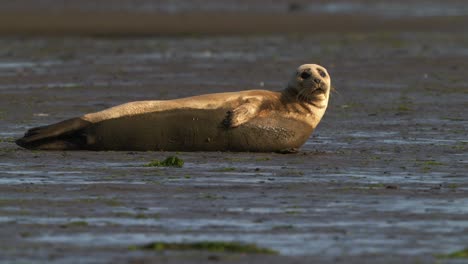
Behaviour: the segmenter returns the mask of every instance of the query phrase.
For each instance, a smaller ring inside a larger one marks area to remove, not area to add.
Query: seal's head
[[[298,67],[294,75],[288,84],[288,90],[295,95],[299,101],[307,102],[319,107],[325,106],[326,108],[327,105],[331,87],[331,80],[329,75],[326,69],[320,65],[314,64],[305,64]]]

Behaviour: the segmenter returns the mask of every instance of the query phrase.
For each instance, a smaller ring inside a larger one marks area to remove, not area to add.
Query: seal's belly
[[[268,117],[256,118],[236,128],[226,128],[221,124],[226,115],[227,109],[207,110],[179,109],[170,111],[150,113],[140,115],[107,120],[92,125],[84,132],[87,138],[87,149],[98,150],[155,150],[178,151],[259,151],[268,152],[300,147],[309,137],[313,129],[305,123],[290,119],[279,117]]]

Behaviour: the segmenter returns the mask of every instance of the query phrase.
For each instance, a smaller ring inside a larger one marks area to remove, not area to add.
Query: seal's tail
[[[86,143],[86,139],[82,132],[84,128],[90,125],[91,123],[80,118],[75,118],[67,120],[51,125],[33,128],[27,131],[23,137],[15,141],[18,146],[29,149],[56,150],[64,150],[79,149]]]

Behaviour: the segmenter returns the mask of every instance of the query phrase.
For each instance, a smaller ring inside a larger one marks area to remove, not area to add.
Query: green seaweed
[[[20,232],[20,236],[23,238],[27,238],[31,236],[32,234],[29,232]]]
[[[4,138],[0,138],[0,143],[4,143],[3,142],[7,143],[11,143],[15,142],[15,138],[11,137],[8,137]]]
[[[423,164],[429,166],[440,166],[445,164],[442,163],[437,161],[431,160],[427,160],[429,161],[424,161]]]
[[[288,170],[283,172],[282,175],[289,176],[304,176],[304,172],[298,170],[292,169],[288,169]]]
[[[453,184],[448,184],[447,187],[451,189],[455,189],[459,187],[457,184],[451,183]]]
[[[368,185],[368,189],[372,189],[376,188],[380,189],[378,188],[385,188],[385,184],[381,183],[377,183],[375,184],[370,184]]]
[[[407,104],[402,103],[398,105],[397,110],[400,112],[408,112],[412,110]]]
[[[443,120],[454,121],[454,122],[465,121],[465,119],[460,117],[442,117],[441,119]]]
[[[457,150],[464,150],[468,149],[468,142],[462,141],[463,142],[458,142],[456,145],[452,146],[452,149]],[[465,133],[465,131],[462,132]]]
[[[144,166],[147,167],[176,167],[180,168],[183,167],[184,163],[184,161],[176,156],[168,156],[164,161],[154,160]]]
[[[104,200],[104,203],[108,206],[122,206],[123,204],[123,203],[117,200],[113,199],[108,199],[110,200]]]
[[[134,216],[136,219],[145,219],[149,218],[149,216],[141,213],[139,213]]]
[[[203,193],[199,195],[200,198],[211,199],[217,199],[220,197],[216,194],[211,194],[207,193],[203,194]]]
[[[203,241],[205,242],[179,243],[153,242],[142,246],[134,246],[130,249],[153,250],[157,251],[174,250],[178,251],[191,250],[201,251],[218,252],[241,253],[269,254],[277,254],[277,252],[271,249],[258,247],[257,245],[253,244],[246,244],[235,242],[209,241]]]
[[[441,254],[435,256],[438,258],[468,258],[468,248],[464,248],[466,249],[461,250],[446,254]]]
[[[432,171],[433,167],[436,166],[443,166],[444,164],[444,163],[433,160],[421,160],[417,162],[419,162],[419,165],[422,165],[422,169],[421,167],[422,172],[426,173]]]
[[[222,172],[229,172],[236,171],[236,168],[232,167],[226,167],[218,169],[215,171]]]

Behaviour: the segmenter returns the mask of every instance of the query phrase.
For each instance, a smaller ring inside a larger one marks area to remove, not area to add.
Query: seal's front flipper
[[[53,149],[57,150],[62,149],[77,149],[79,144],[83,141],[80,131],[89,126],[91,123],[80,118],[75,118],[67,120],[52,125],[33,128],[27,131],[23,138],[16,140],[16,144],[22,147],[30,149]]]
[[[227,127],[228,128],[232,128],[237,127],[247,122],[253,118],[258,114],[261,102],[258,100],[249,100],[249,101],[243,104],[232,110],[227,112],[226,118],[223,121],[223,125]]]

